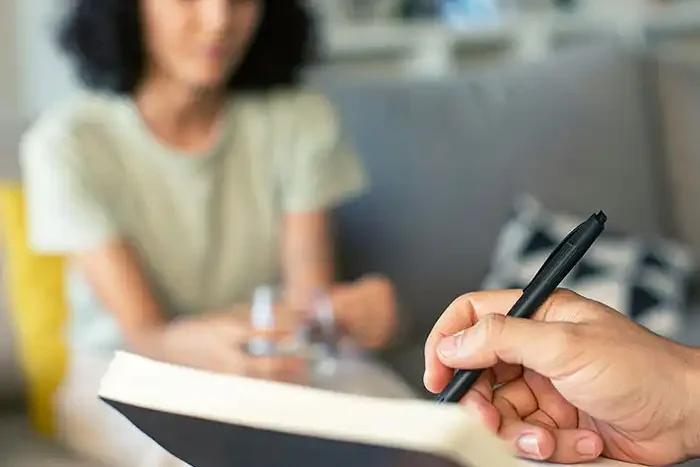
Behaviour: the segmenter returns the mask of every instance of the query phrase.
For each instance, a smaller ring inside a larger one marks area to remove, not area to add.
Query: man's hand
[[[462,402],[477,410],[486,425],[506,440],[521,457],[563,463],[586,462],[602,456],[627,462],[655,465],[675,464],[698,453],[699,408],[694,396],[700,391],[700,365],[697,351],[672,342],[649,332],[608,307],[566,291],[556,292],[541,308],[531,321],[504,316],[522,293],[518,291],[493,291],[465,295],[453,303],[441,317],[428,337],[425,349],[426,368],[425,383],[427,390],[437,393],[445,387],[455,369],[489,368]]]

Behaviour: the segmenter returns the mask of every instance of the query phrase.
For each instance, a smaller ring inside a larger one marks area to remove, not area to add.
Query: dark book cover
[[[166,450],[192,467],[288,467],[292,466],[307,467],[465,467],[437,455],[391,447],[372,445],[259,429],[148,409],[103,398],[102,399],[128,419],[137,427]]]

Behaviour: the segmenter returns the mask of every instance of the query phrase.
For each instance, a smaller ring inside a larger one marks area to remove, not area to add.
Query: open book
[[[206,372],[158,362],[127,353],[117,353],[102,381],[99,396],[126,417],[137,427],[172,454],[193,467],[286,467],[290,466],[375,467],[514,467],[519,464],[502,441],[485,429],[464,407],[410,399],[385,399],[339,393],[295,385]]]

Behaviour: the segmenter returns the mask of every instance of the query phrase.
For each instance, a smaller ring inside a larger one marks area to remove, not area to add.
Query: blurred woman
[[[382,278],[369,277],[352,284],[334,284],[328,211],[364,189],[364,173],[351,145],[342,139],[334,110],[322,96],[299,89],[300,73],[313,52],[312,23],[300,0],[75,0],[67,14],[60,41],[87,89],[75,99],[46,112],[25,136],[21,151],[32,248],[40,252],[66,255],[70,259],[67,274],[67,300],[70,308],[69,341],[71,348],[71,369],[56,400],[61,435],[65,443],[84,454],[112,466],[162,466],[176,461],[96,400],[95,391],[113,351],[125,348],[150,358],[214,371],[250,373],[282,363],[251,358],[240,349],[253,334],[248,321],[248,303],[257,285],[283,283],[284,300],[279,303],[280,334],[294,326],[296,311],[304,309],[318,288],[330,290],[339,325],[360,344],[374,349],[386,346],[395,330],[395,308],[391,286]]]

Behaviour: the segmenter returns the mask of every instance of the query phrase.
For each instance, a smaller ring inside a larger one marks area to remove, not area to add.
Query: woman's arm
[[[290,213],[285,216],[282,239],[282,267],[286,298],[293,309],[306,309],[310,301],[313,293],[320,288],[329,289],[333,283],[334,269],[332,238],[327,215],[323,210],[306,213]]]
[[[135,351],[144,355],[152,357],[159,353],[153,346],[153,334],[163,328],[166,322],[150,290],[139,265],[135,254],[126,242],[119,240],[113,240],[99,247],[86,251],[70,255],[70,261],[75,264],[85,277],[93,292],[104,307],[113,313],[124,335],[127,345]]]
[[[270,360],[261,365],[241,349],[242,344],[253,335],[247,323],[249,305],[242,305],[220,312],[212,312],[170,320],[164,316],[145,279],[136,254],[125,241],[115,240],[91,250],[70,255],[70,259],[81,271],[101,304],[115,316],[128,348],[135,353],[154,359],[211,371],[264,376],[274,376],[277,371],[285,371],[287,363],[281,360]],[[269,338],[286,334],[282,327],[268,333]]]
[[[352,145],[342,137],[340,124],[333,106],[322,95],[301,93],[294,98],[294,122],[298,131],[289,155],[281,160],[282,190],[285,217],[281,258],[284,284],[290,304],[298,310],[305,310],[314,291],[321,287],[329,290],[338,324],[359,343],[368,348],[378,349],[386,346],[393,336],[397,319],[394,293],[390,282],[381,277],[369,277],[347,284],[334,284],[333,236],[330,228],[329,215],[331,209],[366,191],[365,171]]]
[[[393,289],[390,282],[383,277],[369,276],[348,284],[334,284],[333,240],[327,214],[321,210],[309,213],[288,214],[285,219],[282,250],[282,265],[286,299],[294,310],[306,310],[314,292],[320,288],[330,290],[330,295],[338,321],[359,343],[368,348],[379,349],[385,346],[391,339],[396,328],[396,304]]]

